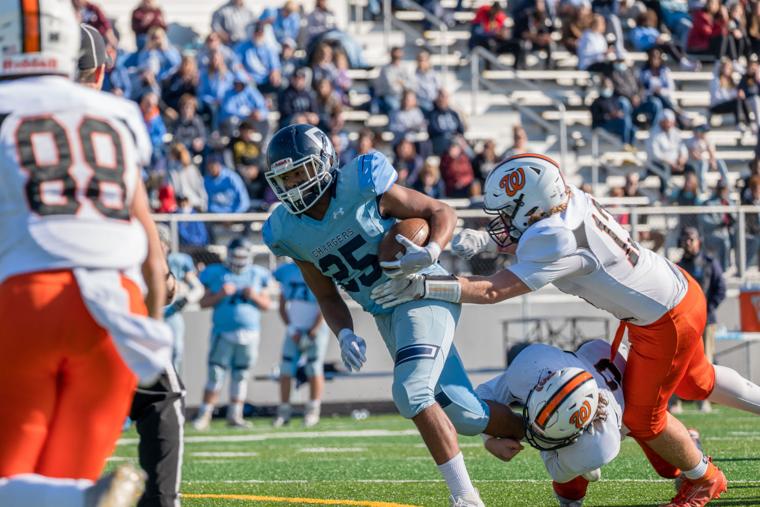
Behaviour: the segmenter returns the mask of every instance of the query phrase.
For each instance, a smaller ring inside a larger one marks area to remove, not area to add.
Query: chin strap
[[[453,303],[460,303],[461,299],[461,286],[456,276],[452,275],[440,276],[442,275],[426,275],[425,277],[423,298],[434,299],[446,301]]]

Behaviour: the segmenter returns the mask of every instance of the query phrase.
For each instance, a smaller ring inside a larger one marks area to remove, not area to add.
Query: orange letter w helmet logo
[[[580,429],[584,428],[586,424],[591,416],[591,408],[587,399],[579,409],[572,414],[569,421],[571,425],[572,423],[576,428]]]
[[[505,190],[506,195],[511,197],[515,195],[517,191],[523,188],[525,184],[525,173],[521,167],[507,174],[500,180],[499,187]]]

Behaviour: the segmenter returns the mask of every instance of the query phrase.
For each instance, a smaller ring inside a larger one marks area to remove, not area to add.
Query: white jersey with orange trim
[[[129,270],[139,266],[146,256],[147,244],[144,228],[129,213],[142,166],[150,160],[151,147],[141,114],[134,103],[109,94],[95,91],[58,76],[39,76],[0,82],[0,281],[12,275],[38,271],[79,267],[83,268]]]
[[[520,238],[516,252],[517,262],[507,268],[534,291],[551,282],[563,292],[581,297],[595,307],[609,312],[619,319],[638,325],[650,325],[678,304],[684,296],[688,285],[685,277],[673,263],[634,242],[626,230],[588,194],[571,186],[571,193],[566,210],[541,220],[530,226]]]
[[[614,361],[610,361],[611,348],[608,342],[601,340],[590,340],[582,345],[574,352],[566,352],[556,347],[544,344],[532,344],[522,350],[502,374],[478,386],[476,392],[482,399],[496,401],[507,405],[514,404],[524,405],[531,391],[541,379],[560,369],[570,367],[582,368],[592,374],[601,393],[607,401],[605,420],[594,424],[571,445],[552,451],[541,451],[541,456],[552,479],[560,483],[564,483],[595,470],[610,462],[617,456],[623,435],[622,418],[624,407],[622,383],[626,362],[623,350],[617,353]]]

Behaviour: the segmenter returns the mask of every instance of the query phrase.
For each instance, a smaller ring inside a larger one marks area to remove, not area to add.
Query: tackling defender
[[[546,344],[533,344],[524,348],[510,362],[505,372],[478,386],[476,392],[483,400],[492,400],[509,405],[516,402],[524,407],[527,441],[539,451],[553,482],[553,488],[560,505],[564,507],[581,507],[589,482],[600,479],[600,468],[612,461],[618,455],[622,434],[623,396],[622,383],[626,362],[623,351],[616,353],[614,360],[610,361],[611,346],[603,340],[592,340],[583,344],[572,354]],[[514,455],[514,448],[511,442],[484,434],[484,446],[499,459],[509,461]]]
[[[466,230],[456,238],[451,249],[467,257],[484,250],[502,250],[517,255],[517,263],[488,277],[452,277],[447,280],[433,279],[419,273],[389,281],[373,290],[373,299],[388,309],[423,297],[433,300],[485,304],[497,302],[525,294],[551,283],[564,292],[581,297],[593,305],[614,314],[621,322],[613,342],[613,355],[627,327],[631,350],[623,386],[626,403],[623,421],[634,438],[643,442],[670,464],[674,476],[682,469],[685,478],[678,493],[669,505],[675,507],[700,506],[719,496],[727,487],[726,477],[695,445],[683,424],[667,412],[667,402],[674,393],[687,400],[708,400],[757,413],[760,406],[760,389],[728,368],[714,368],[705,357],[701,337],[706,322],[706,303],[699,285],[687,274],[662,257],[634,242],[626,231],[589,195],[565,183],[557,163],[542,154],[521,154],[505,160],[490,173],[485,185],[485,209],[497,217],[488,225],[488,233]]]
[[[274,254],[293,258],[318,301],[326,322],[338,338],[343,362],[349,370],[359,370],[366,361],[364,339],[355,334],[349,309],[337,289],[337,284],[373,316],[394,361],[393,399],[401,415],[414,421],[449,487],[452,506],[482,506],[481,501],[469,478],[457,441],[456,431],[471,435],[483,432],[489,424],[489,407],[475,395],[452,341],[460,312],[459,304],[444,302],[410,302],[388,311],[371,300],[370,291],[388,279],[378,260],[378,244],[397,219],[420,217],[429,220],[431,242],[424,248],[409,243],[404,257],[386,267],[404,273],[447,274],[436,262],[441,250],[451,238],[456,220],[453,210],[444,204],[396,184],[397,173],[382,154],[375,152],[360,156],[339,170],[337,155],[328,136],[316,127],[300,124],[285,127],[275,134],[267,149],[267,180],[282,204],[272,214],[263,228],[264,240]],[[490,419],[508,433],[502,436],[522,437],[522,419],[504,407],[490,409]]]

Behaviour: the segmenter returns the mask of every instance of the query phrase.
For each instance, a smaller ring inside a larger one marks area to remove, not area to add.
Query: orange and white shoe
[[[720,497],[722,493],[727,490],[727,479],[721,470],[711,462],[711,458],[707,458],[710,460],[705,476],[697,480],[691,480],[684,477],[677,495],[664,507],[702,507],[711,501]]]

